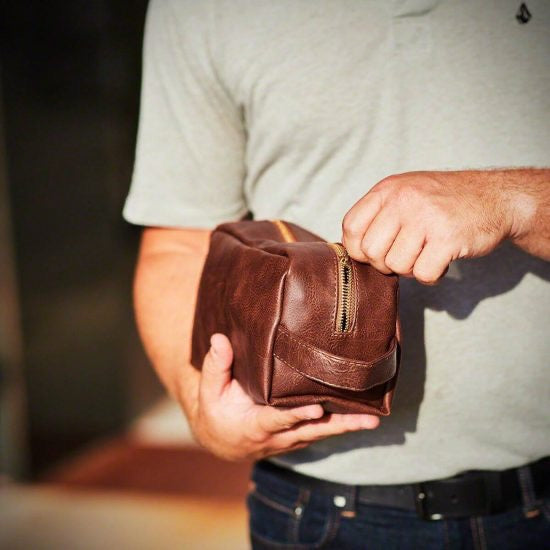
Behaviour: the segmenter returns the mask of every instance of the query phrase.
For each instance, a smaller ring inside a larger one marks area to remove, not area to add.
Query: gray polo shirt
[[[281,218],[296,222],[330,240],[340,240],[340,223],[346,211],[382,177],[405,171],[549,165],[550,140],[550,1],[528,1],[531,18],[526,24],[515,19],[519,4],[516,0],[326,0],[308,1],[286,0],[156,0],[150,6],[146,28],[141,113],[134,178],[123,214],[128,221],[142,225],[213,228],[217,223],[238,219],[250,209],[256,219]],[[485,258],[456,261],[441,284],[431,288],[403,279],[401,295],[404,344],[402,371],[391,416],[383,419],[379,429],[329,438],[298,451],[273,460],[310,475],[347,483],[400,483],[448,476],[470,468],[500,469],[519,465],[550,453],[549,377],[550,349],[550,265],[506,243]]]

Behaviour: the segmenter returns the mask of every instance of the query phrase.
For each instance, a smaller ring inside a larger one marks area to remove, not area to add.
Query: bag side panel
[[[232,343],[234,356],[233,375],[241,384],[243,388],[258,403],[268,403],[272,374],[272,347],[279,320],[284,282],[288,262],[287,258],[248,246],[231,234],[218,230],[213,233],[211,244],[200,285],[194,324],[192,363],[199,368],[208,350],[210,336],[215,332],[223,332]]]
[[[210,336],[217,332],[227,334],[227,322],[224,305],[226,292],[226,282],[229,266],[223,252],[230,237],[215,230],[211,235],[209,250],[202,272],[197,297],[194,318],[192,337],[191,364],[201,370],[204,358],[210,346]]]

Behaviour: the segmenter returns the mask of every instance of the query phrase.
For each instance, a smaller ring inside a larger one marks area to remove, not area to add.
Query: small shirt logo
[[[529,10],[526,4],[527,3],[521,3],[516,14],[516,18],[519,23],[522,24],[526,24],[531,19],[532,15]]]

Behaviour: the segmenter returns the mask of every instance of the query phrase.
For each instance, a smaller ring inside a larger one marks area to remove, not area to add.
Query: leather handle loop
[[[381,357],[373,361],[361,361],[344,358],[329,353],[299,339],[289,333],[283,326],[279,325],[273,352],[274,356],[291,368],[309,379],[322,384],[341,389],[359,392],[387,382],[396,375],[397,367],[397,341],[394,340],[391,349]]]

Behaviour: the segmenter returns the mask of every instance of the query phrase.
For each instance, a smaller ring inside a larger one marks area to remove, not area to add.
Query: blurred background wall
[[[2,469],[9,474],[35,477],[54,463],[95,439],[114,434],[161,394],[159,384],[145,360],[135,332],[131,310],[131,281],[139,231],[123,222],[120,214],[131,176],[138,113],[142,34],[147,1],[143,0],[50,1],[3,2],[0,21],[2,116],[0,162],[0,258],[2,274],[0,280],[0,359],[2,394]]]
[[[138,119],[142,38],[147,0],[4,1],[0,2],[0,548],[21,549],[185,548],[248,549],[245,501],[250,463],[231,464],[217,459],[194,444],[178,404],[167,399],[144,355],[134,325],[131,300],[132,279],[140,230],[122,221],[121,210],[130,184]]]

